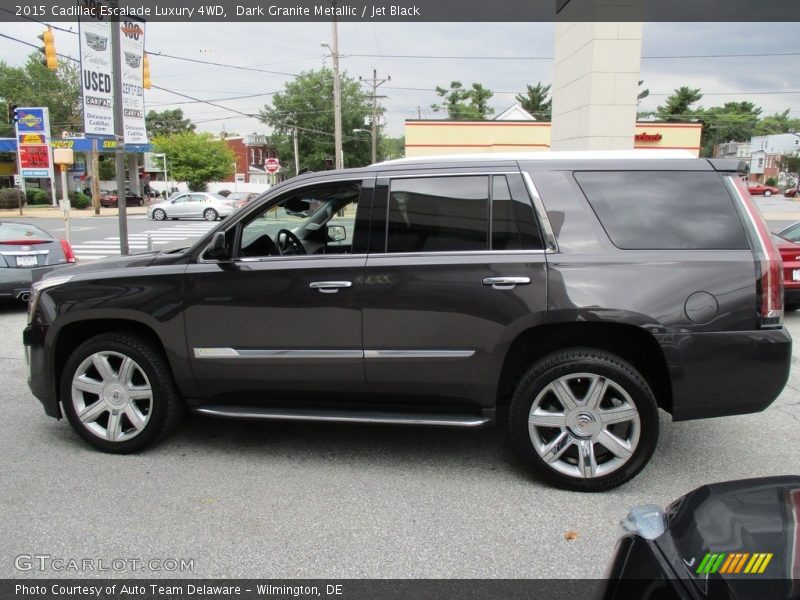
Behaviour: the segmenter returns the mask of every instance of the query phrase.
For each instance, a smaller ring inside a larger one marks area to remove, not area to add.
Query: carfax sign
[[[84,118],[84,131],[87,136],[114,136],[113,107],[113,74],[111,44],[111,23],[101,17],[95,19],[83,19],[79,21],[81,86]]]

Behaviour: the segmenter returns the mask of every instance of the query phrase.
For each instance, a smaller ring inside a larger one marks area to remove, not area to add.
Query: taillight
[[[728,178],[741,202],[749,218],[758,241],[758,247],[755,251],[759,272],[758,278],[760,327],[765,328],[782,326],[783,316],[783,264],[781,256],[772,239],[768,228],[747,189],[740,179]]]
[[[72,263],[76,263],[76,258],[72,249],[69,243],[65,240],[60,240],[63,252],[67,262]]]

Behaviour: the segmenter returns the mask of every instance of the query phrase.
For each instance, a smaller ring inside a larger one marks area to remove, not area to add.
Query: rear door
[[[518,331],[545,321],[547,290],[545,248],[523,178],[517,170],[472,170],[434,173],[383,174],[379,177],[373,204],[369,254],[365,272],[363,319],[365,368],[369,390],[405,402],[414,397],[427,401],[492,406],[496,396],[498,378],[505,352]]]

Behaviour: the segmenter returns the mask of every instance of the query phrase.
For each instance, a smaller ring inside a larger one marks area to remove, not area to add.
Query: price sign
[[[41,145],[28,145],[19,147],[19,157],[21,173],[22,177],[37,178],[49,177],[50,169],[50,155],[48,145],[43,144]]]

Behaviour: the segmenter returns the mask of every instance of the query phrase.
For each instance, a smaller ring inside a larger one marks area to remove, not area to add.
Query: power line
[[[412,55],[390,54],[347,54],[346,58],[378,58],[424,60],[487,60],[491,61],[508,60],[530,60],[551,60],[555,57],[546,55],[540,56],[499,56],[477,55],[451,55],[447,56],[437,55]],[[800,56],[800,51],[794,52],[754,53],[714,54],[680,55],[658,55],[642,56],[642,60],[679,59],[700,59],[723,58],[768,57]]]

